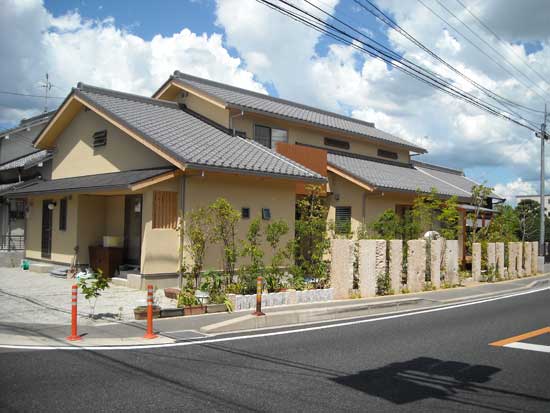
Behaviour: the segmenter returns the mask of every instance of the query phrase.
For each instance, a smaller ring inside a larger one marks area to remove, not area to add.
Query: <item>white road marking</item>
[[[503,346],[504,347],[533,351],[546,353],[550,353],[550,346],[544,345],[534,344],[522,342],[513,342],[515,343],[510,343]]]
[[[107,351],[116,350],[131,350],[178,347],[215,343],[236,341],[250,339],[287,335],[328,329],[369,323],[386,320],[408,317],[418,315],[443,311],[491,302],[519,296],[550,290],[550,286],[538,289],[505,295],[476,301],[435,308],[430,308],[403,314],[396,314],[360,320],[351,321],[333,324],[310,327],[249,335],[207,339],[198,341],[157,344],[137,345],[99,346],[40,346],[18,345],[6,345],[0,344],[0,348],[8,349],[43,350],[66,350],[70,351],[77,350]]]

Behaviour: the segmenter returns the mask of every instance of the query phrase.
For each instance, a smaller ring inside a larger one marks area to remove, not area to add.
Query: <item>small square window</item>
[[[262,219],[265,220],[270,220],[271,218],[271,213],[269,208],[262,208]]]
[[[351,230],[351,207],[347,206],[337,206],[335,209],[335,232],[338,234],[348,234]]]
[[[241,218],[244,219],[249,219],[250,217],[250,208],[246,207],[243,207],[241,210]]]

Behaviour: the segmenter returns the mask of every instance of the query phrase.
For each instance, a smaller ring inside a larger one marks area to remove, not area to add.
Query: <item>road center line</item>
[[[175,347],[180,347],[205,344],[235,341],[250,339],[269,337],[302,333],[369,323],[418,315],[450,310],[465,307],[526,295],[548,290],[550,290],[550,286],[538,289],[516,293],[470,302],[463,303],[442,307],[425,309],[403,314],[396,314],[366,319],[350,321],[340,323],[287,330],[273,332],[221,338],[216,338],[186,342],[143,345],[96,346],[39,346],[17,345],[0,345],[0,348],[9,349],[48,350],[65,350],[70,351],[79,350],[100,351],[149,349]]]

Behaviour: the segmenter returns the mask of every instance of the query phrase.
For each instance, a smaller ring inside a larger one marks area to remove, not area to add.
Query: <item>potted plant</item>
[[[206,307],[202,306],[192,290],[188,289],[181,292],[178,296],[178,301],[177,305],[179,308],[183,308],[183,315],[191,315],[204,314],[206,311]]]
[[[228,312],[233,312],[233,303],[229,300],[225,294],[221,293],[217,294],[211,294],[210,299],[210,303],[206,307],[206,313],[216,313],[230,311]]]

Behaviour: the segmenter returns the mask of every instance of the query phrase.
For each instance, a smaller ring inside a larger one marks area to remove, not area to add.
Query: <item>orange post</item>
[[[261,276],[257,276],[257,284],[256,305],[256,311],[252,313],[252,315],[259,316],[266,316],[264,315],[266,314],[261,311],[262,298],[263,281]]]
[[[153,285],[148,285],[147,288],[147,331],[143,338],[149,339],[153,339],[158,337],[158,335],[154,334],[153,329]]]
[[[72,287],[71,306],[72,304],[71,315],[71,335],[65,338],[68,340],[71,341],[77,341],[83,339],[77,333],[77,305],[78,285],[74,284]]]

